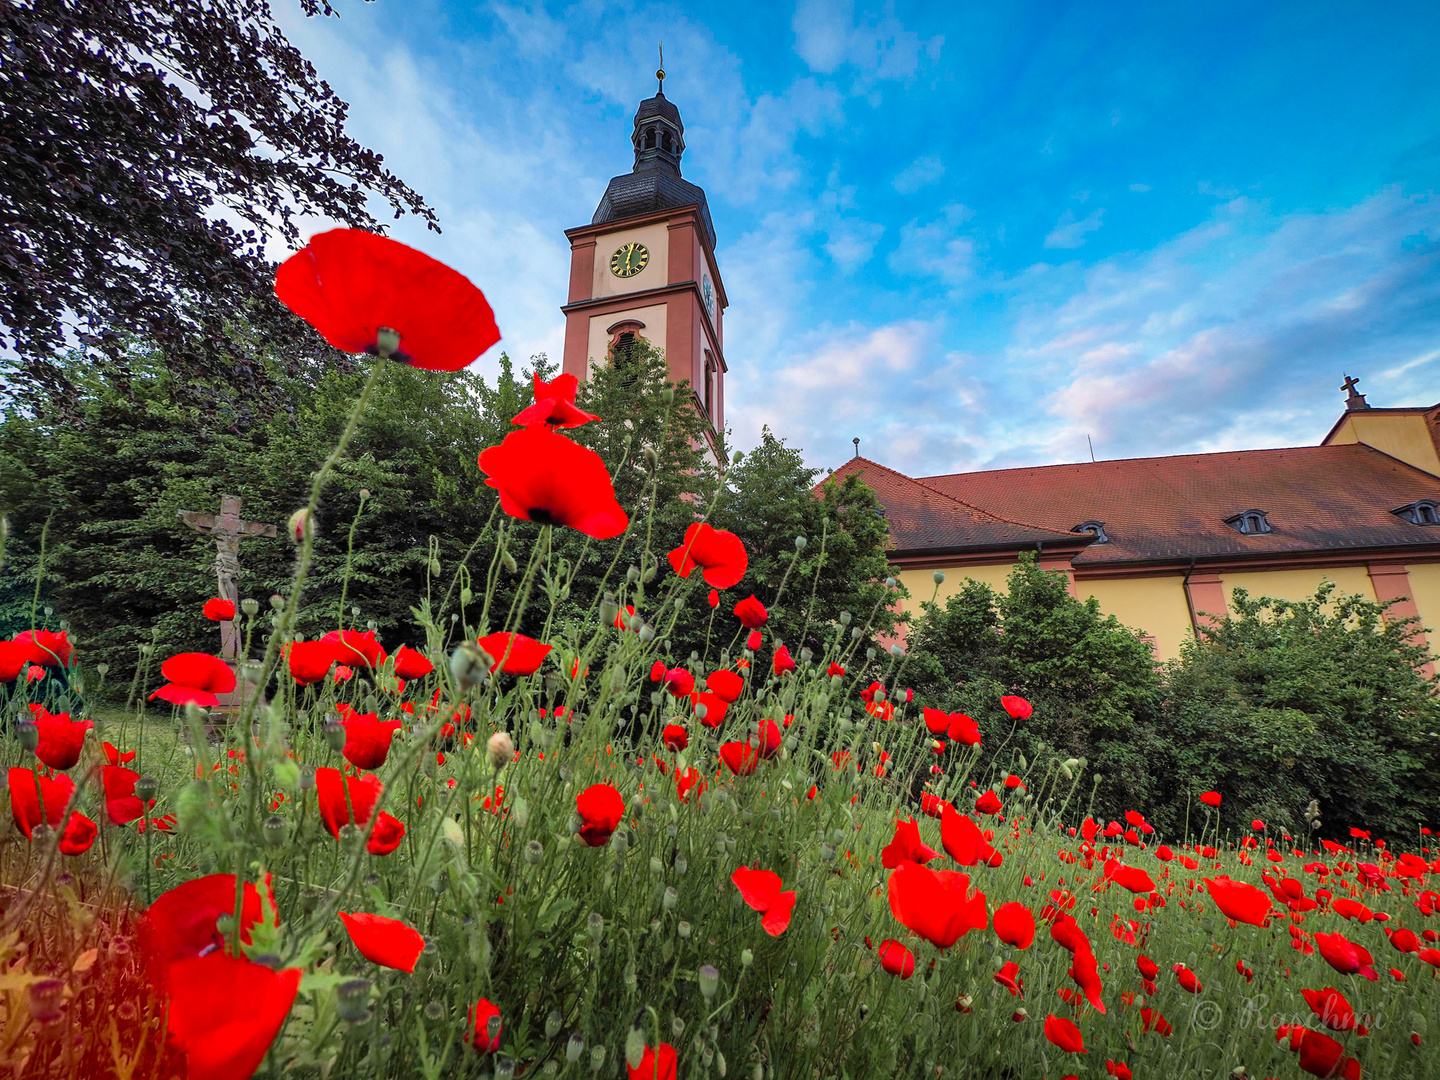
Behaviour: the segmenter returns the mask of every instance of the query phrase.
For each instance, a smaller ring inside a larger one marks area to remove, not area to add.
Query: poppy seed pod
[[[30,1016],[37,1024],[46,1025],[58,1021],[63,1016],[65,982],[60,979],[40,979],[30,984],[28,991]]]
[[[158,780],[151,776],[141,776],[135,781],[134,795],[143,802],[147,804],[157,796],[159,786]]]
[[[578,1032],[573,1032],[566,1043],[565,1056],[567,1064],[573,1064],[577,1063],[585,1048],[585,1041],[583,1035]]]
[[[936,570],[931,577],[935,585],[943,584],[946,579],[945,572]]]
[[[259,611],[259,602],[252,598],[245,598],[240,605],[242,612],[249,617],[253,617],[257,615]]]
[[[324,724],[323,733],[326,741],[330,748],[337,752],[343,751],[347,738],[347,733],[343,725],[334,719]]]
[[[543,861],[544,855],[544,849],[542,844],[537,840],[530,840],[525,847],[524,855],[526,862],[532,865],[538,865]]]
[[[287,837],[288,830],[285,820],[278,815],[270,815],[262,825],[262,832],[264,840],[269,846],[277,848],[283,846]]]
[[[39,745],[39,730],[36,724],[27,719],[21,719],[14,722],[13,727],[16,738],[22,749],[28,752],[33,752]]]
[[[742,967],[747,968],[753,963],[753,953],[748,947],[741,951],[740,959]]]
[[[315,522],[314,516],[308,508],[301,508],[293,513],[287,522],[287,532],[293,542],[298,544],[312,538],[314,534]]]
[[[339,1018],[350,1023],[358,1023],[367,1019],[369,1015],[368,1003],[372,984],[368,979],[353,979],[340,983],[336,988],[336,1007]]]
[[[552,1010],[547,1016],[545,1024],[545,1034],[547,1039],[553,1039],[558,1033],[563,1023],[563,1018],[558,1010]]]
[[[603,1045],[592,1048],[590,1055],[590,1071],[597,1074],[603,1066],[607,1056],[607,1050]]]
[[[462,692],[468,691],[480,682],[486,681],[489,677],[490,660],[478,646],[467,641],[461,644],[452,652],[449,663],[449,670],[457,685]]]
[[[632,1070],[638,1069],[645,1053],[645,1045],[643,1032],[639,1029],[632,1027],[626,1037],[625,1044],[625,1056],[627,1063]]]
[[[804,550],[808,544],[808,538],[802,535],[798,535],[795,537],[794,544],[797,552]]]
[[[718,989],[719,973],[715,966],[708,964],[704,964],[697,970],[697,983],[703,998],[708,1002],[713,999]]]

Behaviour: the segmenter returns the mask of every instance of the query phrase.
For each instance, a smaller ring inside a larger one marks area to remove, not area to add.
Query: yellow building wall
[[[1181,575],[1158,577],[1131,577],[1077,581],[1078,596],[1094,596],[1102,611],[1154,640],[1157,660],[1177,659],[1182,646],[1192,635],[1189,608]],[[1246,588],[1252,596],[1271,596],[1295,601],[1311,598],[1323,580],[1333,581],[1344,594],[1359,594],[1373,601],[1376,597],[1365,566],[1343,566],[1317,569],[1222,573],[1221,582],[1228,601],[1236,587]],[[1425,627],[1433,631],[1440,627],[1440,563],[1409,565],[1411,590]],[[942,604],[961,589],[968,577],[1004,591],[1013,564],[1003,563],[945,569],[946,579],[938,589],[938,601]],[[906,570],[897,575],[911,595],[901,607],[918,619],[921,606],[935,591],[931,570]]]
[[[1077,592],[1082,596],[1089,594],[1097,600],[1102,611],[1115,617],[1122,623],[1154,639],[1156,657],[1160,660],[1174,659],[1179,656],[1182,643],[1192,637],[1189,607],[1184,590],[1183,577],[1178,576],[1088,580],[1077,582]]]
[[[1397,414],[1375,413],[1358,410],[1347,415],[1327,444],[1345,444],[1362,443],[1434,475],[1440,475],[1440,457],[1427,429],[1423,415],[1416,413]]]
[[[1323,580],[1333,581],[1338,587],[1337,591],[1346,594],[1359,594],[1372,601],[1377,598],[1365,566],[1345,566],[1319,569],[1287,570],[1256,572],[1221,573],[1222,586],[1229,602],[1235,588],[1242,587],[1253,597],[1266,596],[1295,601],[1311,598]]]
[[[1407,566],[1412,597],[1416,604],[1421,619],[1434,652],[1436,644],[1435,632],[1440,629],[1440,563],[1425,564],[1411,564]]]

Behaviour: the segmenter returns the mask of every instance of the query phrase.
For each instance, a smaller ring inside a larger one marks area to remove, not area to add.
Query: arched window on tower
[[[716,411],[716,366],[711,352],[707,349],[704,354],[703,391],[703,403],[706,415],[713,425],[715,421]]]

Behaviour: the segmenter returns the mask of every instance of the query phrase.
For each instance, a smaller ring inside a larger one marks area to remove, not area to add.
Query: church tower
[[[727,303],[715,257],[715,234],[703,189],[682,179],[680,165],[685,148],[684,129],[678,109],[664,96],[662,68],[656,95],[641,102],[634,118],[631,140],[634,153],[633,171],[612,178],[590,224],[565,231],[572,250],[568,301],[562,309],[566,319],[563,371],[584,381],[593,366],[607,363],[612,352],[640,338],[665,352],[672,381],[689,380],[697,410],[709,420],[711,446],[724,427],[723,313]]]

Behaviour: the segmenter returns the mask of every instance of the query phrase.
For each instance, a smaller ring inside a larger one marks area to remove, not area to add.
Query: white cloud
[[[852,273],[870,259],[874,249],[884,231],[883,226],[877,223],[843,220],[828,231],[825,250],[845,274]]]
[[[1105,209],[1098,209],[1082,219],[1077,220],[1073,210],[1066,209],[1053,229],[1044,239],[1044,247],[1048,249],[1067,249],[1078,248],[1084,244],[1089,233],[1100,229]]]
[[[852,0],[801,0],[791,21],[796,37],[796,51],[813,71],[828,74],[850,64],[865,74],[882,79],[906,78],[915,74],[922,58],[936,59],[945,40],[941,34],[924,40],[904,26],[892,11],[872,20],[862,16],[857,20]]]
[[[899,245],[889,256],[889,267],[897,273],[937,278],[949,285],[956,286],[970,279],[975,272],[975,243],[970,237],[959,232],[960,227],[973,217],[973,211],[962,204],[955,203],[945,207],[940,217],[923,223],[916,219],[902,227]]]
[[[1129,185],[1129,190],[1136,193],[1146,193],[1152,190],[1152,185],[1137,182]]]
[[[936,156],[921,156],[896,175],[892,182],[893,189],[902,194],[912,194],[927,186],[936,182],[943,177],[945,170],[943,163]]]

